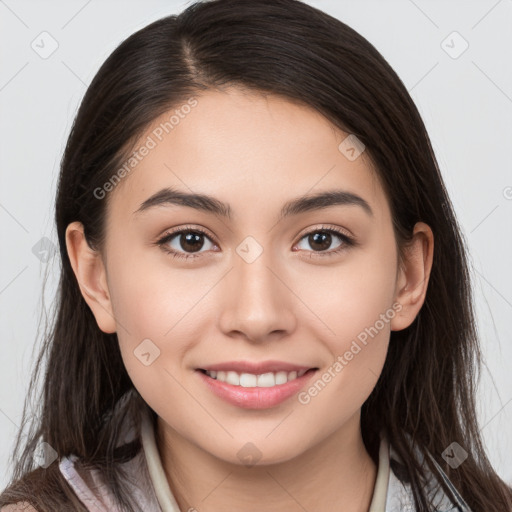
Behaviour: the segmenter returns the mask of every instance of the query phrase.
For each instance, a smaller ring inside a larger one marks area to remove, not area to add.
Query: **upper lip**
[[[216,371],[234,371],[238,373],[249,373],[258,375],[266,373],[284,371],[288,372],[304,370],[308,370],[316,367],[296,364],[280,361],[270,360],[268,361],[259,362],[243,361],[229,361],[200,367],[199,370]]]

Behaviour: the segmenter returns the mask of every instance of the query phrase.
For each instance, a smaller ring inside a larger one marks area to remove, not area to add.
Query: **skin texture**
[[[169,483],[183,512],[193,507],[202,512],[224,510],[331,511],[342,502],[344,512],[368,511],[378,470],[365,449],[360,432],[360,408],[371,392],[384,365],[391,330],[401,330],[412,323],[424,301],[433,255],[433,235],[427,224],[419,223],[400,267],[387,197],[365,153],[352,162],[337,148],[346,135],[313,109],[283,98],[230,88],[220,91],[208,91],[196,97],[199,104],[143,158],[134,171],[110,192],[105,245],[99,253],[89,249],[78,221],[69,225],[66,233],[69,256],[84,297],[103,332],[117,332],[124,362],[135,387],[158,416],[157,442]],[[308,404],[300,404],[296,396],[266,410],[241,409],[220,399],[203,384],[195,368],[230,360],[279,360],[327,370],[361,333],[389,310],[396,314],[384,326]],[[164,187],[211,195],[231,206],[232,220],[178,205],[162,205],[134,215],[143,201]],[[361,196],[372,207],[373,217],[355,205],[332,206],[278,220],[278,212],[289,199],[339,188]],[[198,258],[176,259],[154,243],[172,228],[185,227],[206,229],[208,236],[193,250],[179,234],[166,246]],[[323,252],[305,235],[336,226],[358,242],[335,255],[331,253],[345,242],[334,234]],[[133,353],[143,339],[150,339],[160,349],[160,356],[147,367]],[[264,252],[249,264],[235,250],[248,235],[255,239]],[[249,442],[257,447],[260,458],[255,466],[244,465],[237,452]],[[162,121],[170,117],[166,113],[139,139],[141,144]]]

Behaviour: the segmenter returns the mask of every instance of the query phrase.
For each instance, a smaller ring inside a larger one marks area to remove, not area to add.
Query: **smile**
[[[287,372],[283,371],[265,373],[261,374],[241,373],[233,371],[211,370],[197,369],[195,373],[213,394],[227,402],[240,408],[251,409],[266,409],[277,406],[297,394],[318,371],[318,367]]]
[[[281,385],[301,377],[308,371],[312,371],[303,369],[304,370],[287,372],[283,371],[275,372],[270,372],[258,375],[249,373],[240,373],[233,371],[204,371],[208,376],[219,381],[227,383],[235,386],[239,386],[247,388],[252,387],[272,387],[277,385]]]

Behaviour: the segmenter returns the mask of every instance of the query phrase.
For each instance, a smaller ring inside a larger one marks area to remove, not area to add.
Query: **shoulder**
[[[446,474],[430,453],[427,450],[426,454],[432,461],[435,471],[431,471],[429,468],[425,466],[425,475],[426,479],[423,484],[423,488],[431,503],[435,510],[450,512],[462,511],[471,512],[471,510],[460,495]],[[407,472],[407,468],[398,454],[390,444],[390,474],[389,483],[388,504],[391,510],[415,510],[413,493],[410,476]],[[417,459],[423,466],[424,461],[424,457],[416,445],[413,450]],[[448,491],[444,491],[441,481],[447,486]]]
[[[34,512],[52,510],[52,511],[71,510],[83,510],[75,506],[77,499],[72,489],[61,475],[57,464],[53,464],[45,469],[41,467],[26,473],[17,479],[12,481],[0,494],[0,512]]]
[[[26,502],[18,502],[18,503],[5,506],[0,509],[0,512],[37,512],[37,511],[30,503]]]

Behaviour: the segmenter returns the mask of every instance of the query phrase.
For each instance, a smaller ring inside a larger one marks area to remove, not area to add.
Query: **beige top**
[[[143,449],[130,461],[123,464],[132,483],[132,493],[141,510],[161,512],[186,512],[180,510],[171,490],[164,471],[156,443],[154,426],[149,405],[142,412],[142,421],[138,432],[131,431],[131,435],[140,435]],[[398,455],[393,451],[385,437],[381,438],[377,476],[369,512],[415,512],[411,489],[407,482],[399,479],[392,469],[391,461],[395,464],[401,464]],[[59,464],[60,470],[79,498],[91,512],[120,512],[114,503],[111,491],[104,485],[99,472],[82,468],[79,460],[74,454],[62,459]],[[426,487],[431,493],[438,512],[471,512],[458,495],[451,500],[443,493],[436,479],[431,479]]]
[[[141,434],[142,442],[150,477],[162,512],[181,512],[168,484],[156,444],[153,426],[149,418],[146,414],[143,419]],[[389,444],[385,441],[381,441],[379,455],[379,463],[377,477],[372,500],[369,512],[385,512],[388,482],[389,480]]]

